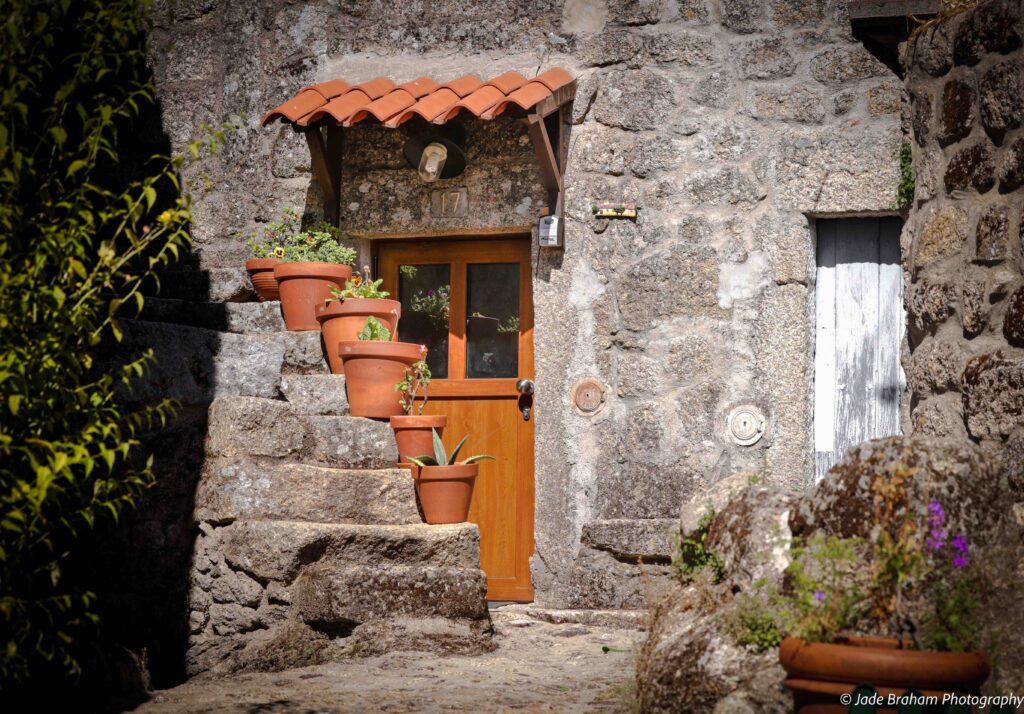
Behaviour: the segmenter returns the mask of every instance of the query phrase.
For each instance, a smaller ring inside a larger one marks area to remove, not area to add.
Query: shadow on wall
[[[124,333],[123,342],[103,345],[102,353],[111,365],[132,361],[151,349],[155,358],[146,374],[125,395],[125,402],[151,405],[168,398],[177,401],[176,413],[168,422],[138,435],[141,444],[134,457],[139,467],[152,455],[155,480],[134,509],[123,511],[120,522],[87,535],[94,541],[77,567],[79,576],[97,595],[102,629],[98,660],[85,663],[84,691],[106,706],[130,706],[146,698],[145,689],[171,686],[185,680],[184,657],[188,634],[188,582],[195,531],[192,524],[195,491],[202,465],[215,358],[221,347],[217,330],[228,323],[223,305],[211,306],[204,318],[213,330],[204,330],[200,344],[177,325],[179,315],[188,315],[191,304],[208,302],[211,294],[210,276],[200,270],[197,256],[190,250],[182,254],[177,264],[161,271],[159,284],[148,285],[142,315],[125,308],[119,320]],[[124,134],[120,165],[128,181],[143,175],[149,156],[172,154],[171,142],[162,128],[162,108],[158,102],[143,109],[132,131]],[[174,196],[160,197],[169,204]]]

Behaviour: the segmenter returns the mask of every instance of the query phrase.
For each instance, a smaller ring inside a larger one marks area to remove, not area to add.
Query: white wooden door
[[[900,218],[887,217],[826,220],[817,221],[816,326],[814,435],[816,471],[818,481],[852,447],[866,440],[900,433],[900,397],[905,385],[900,362],[900,347],[905,326],[900,259]]]

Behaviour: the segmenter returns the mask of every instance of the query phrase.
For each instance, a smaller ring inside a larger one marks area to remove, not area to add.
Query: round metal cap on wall
[[[602,411],[607,401],[607,389],[601,382],[594,378],[585,378],[574,385],[571,392],[572,403],[575,410],[580,414],[587,416],[592,416]]]
[[[728,425],[729,435],[733,442],[742,446],[749,446],[755,444],[763,437],[766,427],[766,418],[759,408],[753,405],[746,404],[735,407],[730,413],[728,419]]]

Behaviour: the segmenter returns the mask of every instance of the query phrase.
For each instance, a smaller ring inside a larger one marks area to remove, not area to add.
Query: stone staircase
[[[383,422],[349,416],[343,378],[328,374],[318,333],[286,333],[277,303],[194,303],[183,300],[148,298],[140,320],[124,322],[127,349],[153,346],[158,361],[137,398],[170,396],[188,405],[208,404],[203,466],[196,485],[192,524],[197,530],[189,576],[187,674],[281,669],[397,649],[471,653],[492,649],[492,626],[486,602],[486,577],[479,567],[479,535],[475,524],[432,526],[422,522],[409,472],[393,467],[398,457],[390,427]]]

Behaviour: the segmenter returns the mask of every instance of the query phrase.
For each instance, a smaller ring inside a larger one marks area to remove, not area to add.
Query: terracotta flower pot
[[[258,297],[259,301],[276,301],[281,299],[277,280],[274,275],[274,268],[281,262],[276,258],[261,258],[247,260],[245,266]]]
[[[402,380],[405,370],[421,358],[420,345],[412,343],[371,341],[349,341],[340,343],[338,350],[344,366],[350,414],[354,416],[384,418],[401,415],[400,393],[395,390],[395,385]]]
[[[413,472],[416,477],[416,489],[426,522],[432,524],[462,523],[467,520],[475,482],[478,472],[478,464],[458,465],[428,466],[420,468],[418,476]]]
[[[903,649],[895,638],[851,637],[841,643],[814,643],[787,637],[781,642],[779,654],[780,662],[787,673],[784,685],[794,693],[794,712],[801,714],[847,714],[850,705],[840,703],[840,695],[852,693],[858,684],[869,683],[884,697],[893,694],[901,695],[912,689],[928,696],[941,696],[947,692],[977,693],[991,671],[988,660],[983,653],[957,653]],[[878,712],[896,712],[895,708],[882,708]]]
[[[416,457],[433,454],[432,428],[441,437],[448,418],[443,415],[402,415],[390,417],[390,424],[394,432],[399,454],[399,461],[408,463],[408,456]]]
[[[296,262],[294,263],[279,263],[274,269],[274,275],[278,283],[286,327],[291,331],[319,330],[320,326],[316,319],[316,305],[327,301],[331,296],[330,290],[332,286],[340,289],[351,276],[352,270],[350,266],[331,263],[315,262]]]
[[[343,374],[343,365],[338,351],[340,343],[346,341],[356,341],[358,333],[363,329],[368,317],[372,316],[384,323],[392,334],[392,339],[397,338],[396,329],[401,312],[401,305],[398,301],[387,299],[348,298],[342,301],[333,300],[318,310],[317,317],[323,336],[324,345],[332,373]]]

